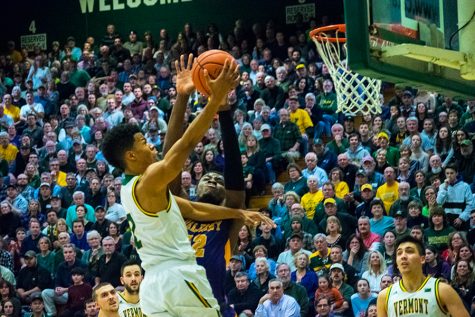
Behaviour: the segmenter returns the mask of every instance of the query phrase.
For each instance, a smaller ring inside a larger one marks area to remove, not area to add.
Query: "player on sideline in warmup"
[[[233,90],[228,96],[228,107],[221,107],[219,114],[219,121],[224,150],[225,163],[224,168],[224,177],[218,173],[212,172],[205,174],[200,180],[197,187],[197,201],[234,208],[243,208],[245,200],[245,189],[242,175],[243,175],[237,136],[235,132],[233,118],[234,109],[230,109],[231,103],[235,103],[235,94]],[[194,221],[189,219],[185,219],[190,239],[196,253],[198,264],[204,267],[215,297],[221,306],[225,301],[225,293],[223,281],[226,273],[225,246],[229,238],[232,247],[238,243],[232,238],[237,236],[244,223],[237,220],[228,220],[212,222]],[[179,96],[173,108],[164,142],[163,153],[167,153],[171,144],[175,143],[183,134],[183,120],[189,95],[194,91],[190,68],[177,68],[177,84],[176,88]],[[187,197],[182,194],[180,174],[170,185],[170,190],[176,195]]]
[[[396,317],[409,316],[413,317],[424,316],[438,317],[441,316],[464,317],[470,317],[464,305],[455,290],[448,284],[441,282],[437,279],[423,274],[422,267],[425,260],[425,252],[424,245],[418,240],[410,236],[406,236],[396,241],[395,247],[396,265],[401,274],[402,278],[399,282],[385,289],[379,293],[377,301],[377,307],[378,317]]]
[[[146,140],[138,126],[129,124],[116,126],[106,135],[103,146],[103,153],[111,165],[125,170],[124,184],[121,190],[121,199],[128,213],[128,218],[134,237],[134,241],[142,261],[142,266],[147,273],[141,286],[140,301],[143,313],[149,317],[160,316],[198,316],[203,317],[219,315],[219,306],[211,291],[204,269],[196,264],[195,253],[191,246],[183,217],[190,219],[204,221],[213,221],[225,219],[240,219],[248,223],[255,224],[262,221],[273,223],[258,213],[200,203],[194,203],[171,195],[167,185],[179,174],[186,159],[194,147],[202,138],[219,107],[226,104],[228,92],[236,87],[239,79],[239,66],[231,68],[231,62],[227,59],[220,74],[215,80],[211,80],[205,70],[205,79],[211,92],[208,104],[200,114],[191,124],[181,139],[174,143],[161,162],[157,160],[157,152],[153,145],[147,144]],[[177,68],[186,68],[182,57]],[[192,55],[187,65],[191,66]]]
[[[130,260],[124,263],[121,268],[121,275],[120,280],[124,287],[124,292],[118,293],[119,297],[119,313],[120,317],[141,317],[145,316],[142,312],[140,305],[140,300],[139,293],[140,287],[143,277],[142,271],[140,265],[136,261]]]
[[[101,283],[94,287],[92,294],[92,298],[96,303],[99,309],[98,317],[119,317],[119,312],[118,314],[119,306],[119,298],[115,289],[110,283]]]

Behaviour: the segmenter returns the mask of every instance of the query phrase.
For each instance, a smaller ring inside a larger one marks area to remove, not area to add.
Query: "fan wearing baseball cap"
[[[392,166],[397,166],[400,155],[399,151],[400,150],[395,147],[390,146],[390,138],[389,134],[383,131],[377,135],[377,139],[379,146],[380,149],[386,150],[386,159],[389,165]],[[375,159],[376,157],[376,150],[373,155]]]
[[[259,143],[260,150],[265,158],[266,170],[266,180],[271,184],[275,183],[276,179],[276,172],[280,172],[283,167],[283,162],[281,154],[281,149],[279,140],[272,136],[272,130],[269,124],[262,124],[260,131],[262,134],[262,138]]]
[[[296,271],[295,260],[294,256],[298,252],[302,252],[310,256],[311,252],[307,250],[303,249],[303,235],[299,232],[294,232],[289,238],[289,250],[280,253],[278,258],[277,263],[284,263],[288,264],[292,271]]]
[[[338,311],[339,314],[345,315],[345,311],[349,311],[350,306],[348,305],[351,301],[351,297],[355,292],[351,286],[345,282],[346,278],[346,273],[343,264],[339,263],[333,263],[330,268],[330,276],[332,283],[332,287],[337,289],[340,292],[344,299],[344,303],[343,304]]]
[[[31,317],[43,317],[47,316],[44,311],[44,304],[43,299],[41,295],[41,293],[35,293],[31,298],[30,308],[31,310]]]
[[[372,185],[368,183],[366,183],[361,185],[360,190],[360,202],[355,208],[355,216],[358,218],[363,215],[367,216],[371,218],[372,217],[370,205],[374,197],[374,193]]]
[[[339,211],[339,209],[336,200],[333,198],[326,198],[323,202],[325,212],[325,216],[323,218],[318,224],[320,232],[326,232],[327,224],[327,220],[330,216],[334,216],[340,220],[342,232],[341,230],[342,237],[342,241],[345,241],[354,231],[357,226],[357,221],[355,217],[351,215],[346,212]]]
[[[17,276],[17,285],[16,283],[17,293],[23,305],[30,304],[34,299],[36,295],[41,295],[41,290],[52,287],[53,283],[51,273],[44,268],[38,264],[36,254],[33,250],[28,250],[24,255],[24,260],[26,265],[20,270]]]
[[[367,182],[373,186],[374,191],[385,182],[383,175],[379,172],[375,170],[376,166],[376,162],[374,158],[370,155],[363,157],[361,164],[363,170],[365,171],[367,179]]]

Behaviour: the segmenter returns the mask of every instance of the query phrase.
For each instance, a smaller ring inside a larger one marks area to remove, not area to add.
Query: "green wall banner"
[[[4,32],[0,32],[0,42],[4,43],[11,39],[20,44],[20,37],[25,36],[22,43],[29,43],[29,47],[35,43],[43,45],[45,40],[49,49],[53,41],[59,41],[63,46],[68,36],[74,36],[76,40],[76,45],[81,47],[87,36],[94,36],[97,44],[105,33],[107,24],[114,24],[118,33],[123,40],[127,40],[127,35],[132,29],[137,31],[141,40],[145,31],[150,31],[156,40],[162,27],[167,29],[171,38],[175,39],[185,23],[190,23],[195,30],[205,30],[210,23],[216,24],[223,36],[233,31],[235,20],[242,19],[249,30],[253,23],[260,22],[264,24],[271,19],[278,25],[285,26],[287,20],[291,25],[295,20],[294,13],[304,10],[306,17],[315,16],[316,1],[312,0],[159,0],[47,0],[36,1],[19,0],[2,2],[3,12],[18,12],[9,19],[0,19],[0,26]]]
[[[178,4],[186,2],[192,2],[192,0],[79,0],[81,12],[82,14],[89,13],[102,12],[115,11],[127,9],[134,9],[139,8],[142,6],[146,6],[151,7],[159,5],[163,5]]]

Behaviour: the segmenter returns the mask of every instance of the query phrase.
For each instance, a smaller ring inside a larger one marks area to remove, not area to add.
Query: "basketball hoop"
[[[318,28],[310,32],[310,36],[315,43],[318,51],[323,61],[328,68],[331,77],[334,83],[338,105],[337,112],[341,112],[354,115],[379,114],[382,112],[380,99],[381,81],[376,79],[363,76],[348,69],[346,57],[346,37],[341,35],[346,32],[346,24],[339,24]]]

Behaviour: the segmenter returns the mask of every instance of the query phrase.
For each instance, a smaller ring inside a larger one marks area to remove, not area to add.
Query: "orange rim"
[[[331,25],[318,28],[310,32],[310,37],[315,39],[320,42],[325,42],[325,41],[329,42],[338,43],[346,43],[346,37],[333,37],[323,36],[320,34],[325,33],[330,31],[334,31],[337,33],[341,32],[342,33],[346,33],[346,25],[344,24],[338,24],[336,25]]]

